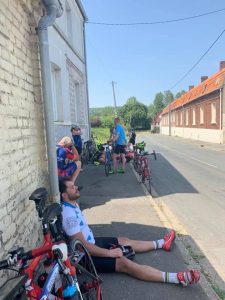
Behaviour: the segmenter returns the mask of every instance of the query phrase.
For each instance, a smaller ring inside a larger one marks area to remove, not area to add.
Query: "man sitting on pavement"
[[[142,241],[134,240],[124,237],[94,237],[92,231],[88,225],[81,211],[77,202],[80,196],[77,186],[68,178],[64,178],[59,181],[59,189],[61,194],[63,223],[63,229],[70,239],[79,239],[89,251],[91,255],[98,272],[120,272],[125,273],[140,280],[149,281],[180,284],[184,286],[198,282],[200,278],[200,272],[195,270],[184,271],[176,273],[164,272],[149,266],[137,264],[124,256],[122,250],[116,246],[130,245],[136,253],[152,251],[150,250],[162,249],[166,251],[170,251],[175,238],[175,231],[173,230],[166,234],[163,238],[156,241]]]

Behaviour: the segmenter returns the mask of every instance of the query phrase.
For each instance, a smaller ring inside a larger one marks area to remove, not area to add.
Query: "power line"
[[[191,19],[193,19],[220,12],[225,10],[225,8],[223,8],[221,9],[204,13],[188,17],[181,18],[168,20],[159,21],[149,22],[142,22],[124,23],[112,23],[96,22],[88,21],[85,23],[96,25],[113,26],[127,26],[144,25],[152,25],[168,23],[183,21]]]
[[[187,77],[189,74],[199,63],[206,55],[212,48],[220,38],[223,34],[225,31],[224,29],[216,39],[205,52],[196,62],[180,79],[180,80],[177,81],[169,90],[173,89],[175,87],[182,81],[183,81],[183,79]]]

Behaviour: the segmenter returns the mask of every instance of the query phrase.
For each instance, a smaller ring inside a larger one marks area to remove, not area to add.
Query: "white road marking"
[[[185,155],[181,153],[182,152],[176,150],[164,145],[157,141],[156,143],[157,143],[162,147],[166,149],[168,149],[174,152],[178,153],[182,156],[186,156]],[[203,164],[214,168],[218,168],[217,166],[210,164],[206,162],[200,160],[193,157],[190,157],[191,159],[199,162]]]
[[[217,166],[210,164],[205,162],[192,157],[190,158],[192,159],[206,165],[214,168],[217,168]]]

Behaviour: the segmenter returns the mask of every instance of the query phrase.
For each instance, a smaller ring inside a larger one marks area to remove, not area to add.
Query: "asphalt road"
[[[147,133],[138,136],[138,141],[145,140],[149,151],[155,150],[157,154],[157,160],[153,161],[153,157],[149,157],[153,179],[152,184],[154,192],[154,201],[157,203],[165,204],[172,216],[174,215],[180,224],[183,226],[198,250],[198,258],[201,263],[201,256],[204,264],[206,263],[207,271],[212,272],[211,276],[221,288],[225,289],[225,205],[225,147],[215,146],[197,142],[157,134],[153,135]]]

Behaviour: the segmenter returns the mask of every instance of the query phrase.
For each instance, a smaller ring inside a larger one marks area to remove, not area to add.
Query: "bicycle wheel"
[[[102,281],[100,277],[98,275],[91,257],[88,251],[81,241],[77,240],[73,240],[71,243],[71,247],[74,254],[74,256],[76,252],[82,253],[81,257],[79,261],[75,263],[75,266],[77,270],[77,277],[79,286],[84,300],[103,300],[101,289],[100,285]]]
[[[150,194],[151,194],[151,174],[149,168],[150,167],[145,167],[144,174],[144,182],[146,182],[146,186]]]
[[[105,164],[105,175],[108,176],[109,174],[110,169],[110,165],[107,161]]]
[[[136,156],[134,156],[133,163],[133,165],[136,172],[137,170],[137,163],[138,161]]]
[[[105,159],[105,173],[107,177],[109,174],[110,169],[111,171],[112,159],[111,154],[110,152],[106,152]]]
[[[88,150],[85,146],[85,149],[84,147],[81,155],[81,160],[82,164],[88,164],[88,159],[89,155]]]

